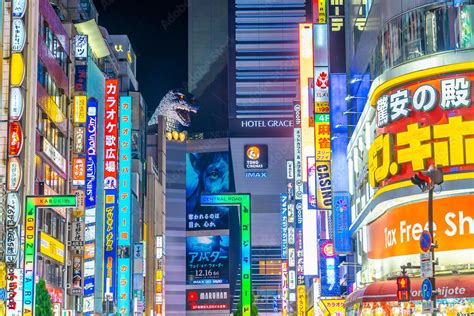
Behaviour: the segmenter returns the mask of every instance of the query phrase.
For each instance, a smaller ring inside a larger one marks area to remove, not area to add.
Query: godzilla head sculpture
[[[158,124],[158,116],[164,116],[167,120],[167,131],[182,131],[188,128],[191,124],[191,113],[196,113],[199,109],[194,98],[191,94],[178,90],[171,90],[163,97],[147,125],[151,126]]]

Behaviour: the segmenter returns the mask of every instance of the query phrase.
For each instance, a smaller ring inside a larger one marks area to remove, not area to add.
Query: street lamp
[[[440,166],[436,167],[436,169],[431,165],[427,171],[422,171],[416,172],[414,176],[411,178],[411,182],[416,185],[420,188],[422,192],[428,191],[428,219],[429,233],[433,239],[433,228],[434,224],[433,217],[433,195],[435,186],[443,183],[444,179],[442,170]],[[431,278],[429,278],[433,289],[436,289],[435,277],[435,248],[437,247],[437,243],[431,245],[430,249],[432,260],[432,266],[433,274]],[[433,303],[433,310],[432,315],[436,316],[436,290],[435,290],[431,296],[431,300]]]

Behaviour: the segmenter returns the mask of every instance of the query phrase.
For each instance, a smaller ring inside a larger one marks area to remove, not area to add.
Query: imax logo
[[[246,172],[245,177],[248,178],[267,178],[268,175],[267,172]]]

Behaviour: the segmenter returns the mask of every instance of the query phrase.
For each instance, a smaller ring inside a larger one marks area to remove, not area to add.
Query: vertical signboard
[[[297,315],[300,316],[306,316],[306,289],[304,285],[298,285],[297,290]]]
[[[288,235],[288,199],[287,194],[280,194],[280,202],[281,234],[281,258],[285,260],[287,257]]]
[[[336,253],[352,253],[352,247],[351,238],[349,230],[351,217],[350,216],[350,194],[347,192],[334,192],[333,205],[334,229],[334,247]]]
[[[76,60],[86,60],[88,55],[88,37],[87,35],[79,34],[81,35],[76,35],[74,40],[75,46],[75,56],[74,56]]]
[[[104,235],[104,260],[103,264],[104,270],[104,277],[103,281],[104,289],[103,293],[106,301],[113,301],[116,299],[117,287],[117,217],[118,213],[117,198],[117,194],[118,146],[118,122],[119,100],[118,96],[119,90],[117,79],[107,79],[105,83],[105,100],[104,135],[104,181],[103,186],[105,190]]]
[[[37,239],[36,215],[38,207],[76,207],[76,196],[62,196],[56,195],[54,196],[42,196],[38,197],[28,196],[26,197],[25,218],[25,236],[23,262],[24,271],[23,294],[23,315],[27,316],[31,316],[35,315],[34,309],[35,305],[35,267],[37,247]]]
[[[131,136],[132,130],[132,98],[129,96],[120,97],[120,110],[119,115],[120,119],[119,140],[120,147],[119,164],[118,215],[118,285],[118,308],[119,314],[124,315],[131,314],[131,308],[130,304],[131,298],[131,253],[131,237],[132,233],[131,228],[132,217],[131,202],[131,150],[132,140]]]
[[[86,174],[85,207],[90,208],[96,205],[96,187],[97,165],[97,117],[98,103],[96,99],[90,98],[87,104],[86,136]]]
[[[331,136],[330,129],[329,114],[321,114],[317,113],[319,114],[315,114],[315,140],[316,152],[315,150],[316,156],[315,155],[316,161],[331,161]]]
[[[240,206],[241,230],[241,303],[242,309],[241,316],[251,316],[251,310],[252,302],[251,298],[252,294],[251,263],[251,211],[250,194],[218,194],[214,195],[208,194],[203,194],[200,198],[201,206],[211,205]]]
[[[284,260],[281,265],[281,291],[282,309],[281,307],[282,312],[282,316],[286,316],[287,315],[288,303],[288,263]]]
[[[331,210],[332,206],[332,198],[331,167],[331,163],[328,161],[318,161],[315,163],[316,177],[316,188],[317,204],[317,208],[321,210]]]
[[[322,297],[336,297],[340,296],[339,269],[339,259],[338,255],[334,252],[334,246],[332,240],[320,240],[320,256],[321,294]]]
[[[117,189],[117,169],[118,147],[117,148],[118,140],[118,101],[119,103],[118,94],[119,90],[118,85],[118,79],[106,79],[105,98],[105,109],[104,132],[104,189]]]
[[[330,32],[329,37],[329,47],[331,52],[329,61],[330,69],[331,73],[346,73],[345,50],[345,17],[344,0],[330,0],[328,10],[329,28]]]

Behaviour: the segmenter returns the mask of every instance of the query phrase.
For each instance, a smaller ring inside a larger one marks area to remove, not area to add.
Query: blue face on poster
[[[229,258],[229,236],[218,235],[216,236],[194,236],[186,238],[187,284],[228,284],[229,282],[228,270]]]
[[[211,206],[200,207],[200,197],[202,193],[224,193],[229,192],[229,154],[226,152],[213,152],[209,153],[191,153],[187,155],[186,176],[186,199],[187,221],[187,231],[204,230],[228,229],[229,211],[229,207],[220,206]]]

